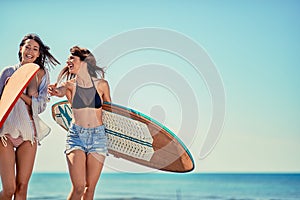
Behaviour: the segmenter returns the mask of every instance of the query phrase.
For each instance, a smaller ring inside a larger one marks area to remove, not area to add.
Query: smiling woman
[[[68,80],[60,85],[54,84],[48,86],[49,95],[61,97],[66,96],[72,107],[73,120],[67,136],[67,142],[65,151],[72,183],[72,189],[69,195],[68,199],[93,199],[97,183],[101,173],[108,150],[107,147],[107,137],[103,123],[102,114],[102,101],[110,102],[111,100],[108,82],[104,78],[104,74],[103,69],[97,66],[95,57],[88,49],[75,46],[70,49],[71,54],[67,60],[66,65],[62,70],[58,78],[58,82],[66,75]]]
[[[16,65],[5,68],[0,75],[0,97],[5,86],[12,74],[24,65],[30,63],[36,63],[40,67],[37,73],[18,100],[4,123],[0,130],[0,136],[2,144],[0,144],[0,172],[3,191],[0,192],[0,199],[2,200],[11,199],[13,195],[15,199],[26,199],[28,184],[32,171],[38,143],[50,132],[50,128],[37,116],[46,109],[46,104],[48,100],[47,95],[47,86],[49,83],[49,72],[45,65],[55,65],[60,63],[49,53],[49,47],[45,45],[37,35],[33,34],[27,34],[22,40],[19,46],[19,50],[18,54],[20,63]],[[43,128],[39,125],[44,124]]]
[[[40,55],[39,50],[39,45],[35,40],[31,39],[27,39],[24,45],[20,47],[20,54],[23,55],[23,59],[22,63],[24,64],[29,63],[33,63],[39,56]]]

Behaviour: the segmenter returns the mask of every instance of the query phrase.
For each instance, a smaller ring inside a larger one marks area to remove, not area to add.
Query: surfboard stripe
[[[112,134],[110,132],[106,132],[108,133],[108,147],[109,151],[112,150],[129,156],[143,160],[148,161],[150,161],[152,156],[154,152],[152,146],[145,145],[137,142],[138,141],[133,141],[128,138],[119,137],[121,136]]]
[[[105,129],[106,133],[122,138],[136,143],[139,144],[150,147],[152,148],[152,144],[151,143],[140,140],[137,139],[123,134],[107,129]]]

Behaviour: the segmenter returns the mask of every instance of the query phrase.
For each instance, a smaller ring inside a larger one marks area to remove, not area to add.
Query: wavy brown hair
[[[31,39],[35,41],[39,44],[39,50],[40,54],[39,57],[33,62],[40,66],[40,68],[44,69],[47,64],[50,68],[51,67],[61,63],[49,52],[50,50],[50,48],[42,42],[42,41],[38,35],[32,33],[24,36],[19,46],[20,47],[21,47],[25,44],[26,40]],[[22,55],[20,51],[18,53],[19,60],[21,63],[22,59]]]
[[[70,49],[70,51],[71,55],[79,57],[81,61],[83,61],[87,63],[87,66],[88,72],[92,78],[93,77],[98,78],[99,74],[101,78],[104,78],[104,72],[103,68],[97,66],[95,57],[94,56],[88,49],[79,47],[80,46],[75,46]],[[67,80],[72,78],[76,76],[75,75],[70,73],[67,65],[61,71],[58,77],[57,82],[60,82],[63,78],[67,78]]]

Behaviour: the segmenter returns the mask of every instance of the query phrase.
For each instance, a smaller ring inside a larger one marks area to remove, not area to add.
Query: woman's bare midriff
[[[102,109],[88,108],[83,108],[79,109],[73,109],[73,121],[71,121],[75,124],[85,128],[92,128],[97,127],[103,125],[102,118]]]

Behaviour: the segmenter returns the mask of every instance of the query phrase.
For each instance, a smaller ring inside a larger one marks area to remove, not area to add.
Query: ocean
[[[200,173],[172,174],[174,173],[119,173],[103,173],[98,183],[95,196],[95,200],[184,200],[275,200],[296,200],[300,199],[300,174],[222,174]],[[70,190],[71,186],[68,174],[62,173],[34,173],[30,181],[28,196],[28,200],[43,200],[47,199],[54,200],[65,200]]]

